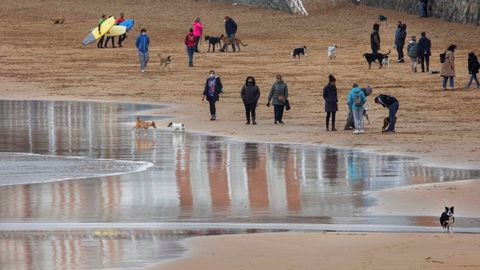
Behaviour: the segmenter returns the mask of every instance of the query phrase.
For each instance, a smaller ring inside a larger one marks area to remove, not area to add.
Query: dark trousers
[[[421,57],[420,55],[421,68],[423,73],[425,70],[425,64],[426,66],[426,70],[428,73],[429,69],[429,60],[430,56],[426,55],[422,55]]]
[[[336,112],[327,112],[326,119],[326,126],[327,130],[329,128],[329,124],[330,116],[332,117],[332,129],[336,128],[335,127],[335,118]]]
[[[97,44],[98,49],[99,48],[103,48],[104,37],[106,36],[102,36],[99,40]]]
[[[210,112],[211,116],[216,116],[216,108],[215,106],[216,100],[209,100],[211,99],[208,100],[210,107]]]
[[[120,36],[119,35],[118,46],[121,47],[123,46],[121,45],[123,41],[128,37],[126,36],[128,35],[124,34]]]
[[[274,117],[275,122],[279,121],[281,122],[283,117],[284,107],[284,105],[274,105]]]
[[[390,120],[389,126],[387,130],[388,131],[395,131],[395,117],[399,107],[399,102],[395,102],[388,107],[389,111],[389,122]]]
[[[106,39],[104,47],[106,48],[109,41],[111,38],[112,42],[110,43],[112,43],[112,47],[115,48],[115,43],[114,45],[115,40],[114,37],[107,37],[107,39]]]
[[[372,48],[372,52],[373,54],[377,54],[378,52],[378,48]]]
[[[193,56],[195,52],[195,48],[193,47],[187,47],[187,52],[189,60],[189,66],[192,67],[193,65]]]
[[[404,46],[397,46],[396,50],[397,49],[398,56],[398,60],[402,60],[404,58],[403,47]]]
[[[200,41],[200,36],[195,36],[195,52],[199,52],[198,49],[198,45]]]
[[[254,122],[255,122],[256,116],[256,103],[251,103],[253,104],[244,104],[245,108],[245,110],[247,122],[250,122],[252,120]]]
[[[475,80],[477,84],[477,87],[480,87],[480,83],[477,77],[477,74],[476,73],[472,73],[470,77],[470,79],[467,85],[469,88],[474,80]]]

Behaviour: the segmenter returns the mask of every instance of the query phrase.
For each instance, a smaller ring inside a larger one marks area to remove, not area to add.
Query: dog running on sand
[[[170,57],[170,55],[165,58],[162,58],[159,52],[158,55],[160,59],[160,66],[162,69],[165,68],[169,67],[172,62],[173,58],[171,55]]]
[[[62,14],[62,16],[57,16],[51,17],[50,21],[51,20],[54,24],[63,24],[65,22],[65,18]]]
[[[291,54],[294,58],[295,59],[298,55],[298,59],[300,59],[302,55],[304,56],[308,55],[306,54],[307,48],[306,46],[302,46],[304,47],[295,48],[291,53]]]
[[[137,117],[135,125],[132,129],[133,131],[134,129],[136,133],[145,132],[147,131],[149,127],[152,127],[156,129],[156,126],[154,121],[144,121],[141,117]]]
[[[449,208],[445,206],[445,210],[441,215],[439,220],[442,227],[442,232],[446,231],[445,230],[450,233],[454,232],[453,231],[453,224],[455,223],[454,210],[454,206],[453,206]]]

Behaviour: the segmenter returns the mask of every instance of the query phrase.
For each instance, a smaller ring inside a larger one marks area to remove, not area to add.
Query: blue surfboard
[[[127,27],[126,28],[127,33],[129,31],[133,28],[134,24],[134,20],[132,19],[126,19],[126,20],[122,22],[118,25],[123,26]]]

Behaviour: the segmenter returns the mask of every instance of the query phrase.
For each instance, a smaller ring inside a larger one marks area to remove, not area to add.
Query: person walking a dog
[[[197,53],[199,52],[198,47],[203,31],[203,25],[200,20],[201,19],[197,17],[194,21],[193,24],[193,32],[195,39],[195,52]]]
[[[260,97],[260,90],[256,83],[254,76],[248,76],[244,85],[241,90],[241,97],[245,107],[246,118],[247,120],[246,124],[248,125],[251,123],[256,126],[256,109],[257,103]]]
[[[386,108],[388,108],[389,112],[389,118],[388,116],[389,123],[388,127],[387,129],[384,125],[384,130],[382,130],[383,132],[388,133],[395,133],[396,115],[397,112],[399,107],[399,103],[397,99],[395,97],[383,94],[381,94],[375,98],[375,103],[379,104]]]
[[[136,42],[136,47],[138,52],[141,70],[142,74],[144,72],[146,67],[149,60],[149,56],[148,52],[150,39],[148,35],[146,33],[146,29],[142,27],[140,35],[137,37]]]
[[[237,25],[235,21],[231,18],[227,16],[224,18],[225,28],[227,38],[234,38],[236,34],[237,30]],[[237,51],[236,50],[235,46],[233,43],[232,46],[233,52]]]
[[[184,42],[185,46],[186,44],[187,53],[189,60],[189,67],[193,67],[193,56],[195,52],[196,44],[196,39],[193,32],[195,31],[191,28],[190,28],[189,32],[186,36]]]
[[[474,52],[470,52],[469,54],[468,61],[468,68],[470,76],[470,79],[468,83],[465,87],[466,89],[470,88],[471,84],[472,84],[473,80],[475,80],[477,84],[477,88],[479,88],[480,90],[480,83],[477,77],[478,72],[479,74],[480,64],[477,57]]]
[[[418,44],[416,41],[416,36],[412,36],[410,41],[407,47],[407,52],[409,57],[411,61],[411,68],[412,72],[417,72],[417,68],[416,67],[418,59]]]
[[[404,63],[404,55],[403,50],[407,33],[406,31],[407,25],[402,23],[401,21],[398,21],[397,28],[395,35],[394,44],[398,54],[398,58],[397,63]]]
[[[450,80],[450,89],[453,90],[454,88],[455,66],[455,58],[454,54],[455,50],[457,47],[456,45],[452,44],[447,49],[444,60],[442,64],[441,71],[441,75],[443,78],[442,89],[446,91],[447,81]]]
[[[418,42],[418,52],[421,64],[422,73],[423,72],[425,72],[425,66],[426,68],[426,72],[429,72],[429,61],[431,54],[431,40],[426,37],[426,33],[422,31],[420,40]]]
[[[278,74],[276,77],[276,82],[272,86],[271,90],[268,97],[267,106],[268,107],[270,106],[270,102],[272,102],[274,109],[274,124],[281,123],[279,124],[284,124],[283,120],[282,122],[284,109],[288,98],[288,87],[286,83],[282,80],[282,75]]]
[[[380,50],[380,34],[379,36],[380,25],[376,23],[373,26],[373,30],[370,37],[370,41],[371,45],[372,53],[375,54]]]
[[[210,117],[211,122],[212,121],[216,120],[216,108],[215,103],[220,100],[219,99],[219,95],[223,92],[223,86],[221,82],[220,77],[216,76],[214,70],[210,70],[209,75],[209,76],[206,81],[203,93],[202,101],[205,101],[205,99],[209,102],[211,119]],[[192,34],[193,36],[193,31]]]
[[[366,98],[365,94],[358,85],[357,83],[354,83],[352,89],[348,95],[348,99],[347,102],[348,106],[352,109],[354,121],[355,129],[353,133],[355,134],[359,134],[364,133],[364,125],[363,120],[364,110],[364,106],[366,102]]]
[[[325,101],[325,105],[326,119],[326,131],[329,131],[329,127],[330,115],[332,119],[332,131],[338,131],[335,127],[335,117],[336,113],[338,110],[338,104],[337,106],[338,100],[336,84],[336,78],[332,75],[330,74],[328,78],[329,82],[328,83],[324,88],[323,93],[323,97]]]

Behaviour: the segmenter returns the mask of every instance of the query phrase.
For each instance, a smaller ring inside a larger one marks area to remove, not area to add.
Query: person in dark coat
[[[431,55],[431,41],[426,37],[426,33],[422,31],[420,40],[418,42],[418,55],[420,59],[422,72],[425,72],[425,64],[426,66],[426,72],[429,72],[429,59]]]
[[[371,34],[370,40],[371,44],[372,53],[376,54],[380,49],[380,37],[379,33],[380,25],[376,23],[373,26],[373,30]]]
[[[470,88],[471,84],[472,84],[473,80],[475,80],[477,84],[477,88],[479,88],[480,90],[480,85],[477,75],[479,73],[480,65],[477,57],[474,52],[470,52],[472,53],[469,53],[468,62],[468,68],[470,76],[470,79],[467,85],[466,84],[466,88]]]
[[[281,123],[279,124],[284,124],[283,120],[283,114],[285,105],[288,98],[288,89],[287,84],[283,81],[282,77],[279,73],[276,77],[276,82],[272,86],[271,90],[269,94],[267,104],[269,108],[271,100],[274,107],[274,124]]]
[[[338,104],[337,106],[338,101],[336,84],[336,80],[334,76],[333,75],[329,75],[328,80],[329,78],[329,82],[324,88],[323,93],[323,97],[325,101],[325,112],[327,113],[326,118],[326,131],[329,131],[329,125],[330,115],[332,118],[332,131],[338,131],[335,127],[335,117],[336,113],[338,110]]]
[[[396,33],[395,31],[395,37],[394,44],[398,54],[398,58],[397,63],[404,63],[404,55],[403,50],[407,33],[406,31],[407,25],[402,23],[401,21],[398,21]]]
[[[381,94],[375,98],[375,103],[379,104],[386,108],[388,108],[389,112],[389,125],[385,133],[395,133],[395,117],[399,107],[399,103],[397,99],[395,97],[383,94]]]
[[[252,124],[256,126],[256,108],[258,100],[260,97],[260,90],[256,83],[254,76],[248,76],[244,85],[241,90],[241,97],[245,107],[246,118],[247,120],[246,124],[249,125],[252,119]]]
[[[237,31],[237,25],[235,21],[231,18],[227,16],[226,16],[224,20],[225,24],[225,29],[227,38],[234,38]],[[237,51],[236,50],[235,46],[233,43],[232,46],[233,52]]]
[[[206,99],[209,103],[210,107],[210,112],[211,116],[210,120],[212,121],[216,120],[216,110],[215,103],[220,100],[219,99],[219,95],[223,92],[223,86],[221,82],[220,77],[216,76],[214,70],[210,70],[209,74],[209,78],[206,81],[203,93],[203,95],[202,102]]]

